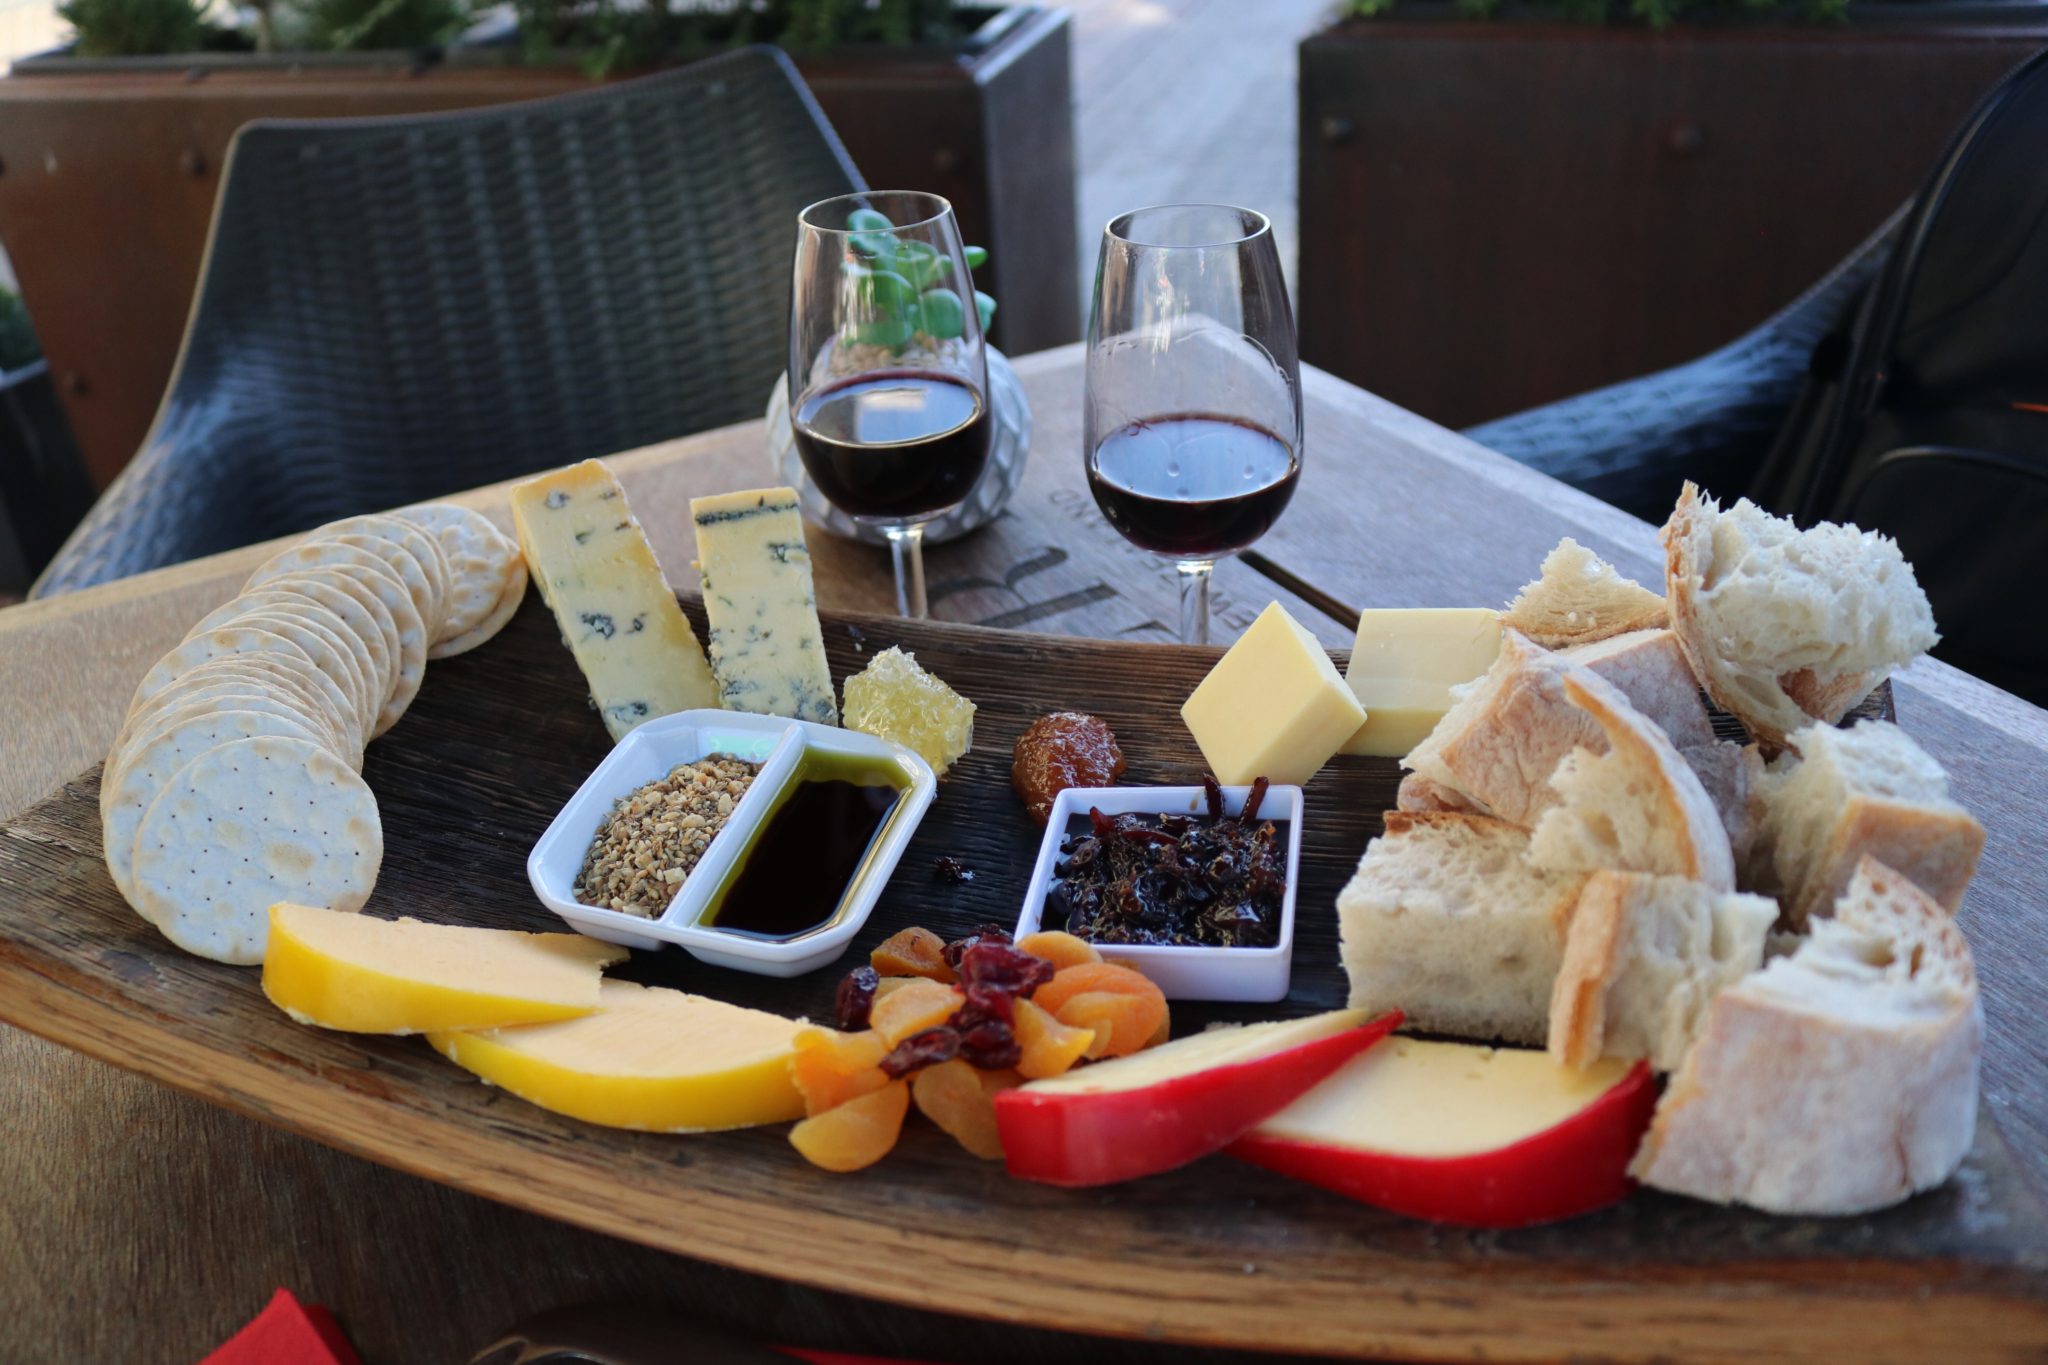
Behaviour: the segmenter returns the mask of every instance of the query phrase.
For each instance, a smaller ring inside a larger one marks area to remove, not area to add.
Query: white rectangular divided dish
[[[1104,959],[1140,970],[1172,999],[1269,1003],[1283,999],[1289,991],[1301,844],[1303,796],[1299,786],[1270,786],[1259,809],[1261,818],[1287,822],[1286,887],[1277,942],[1267,948],[1097,945]],[[1061,793],[1053,806],[1016,929],[1017,938],[1038,931],[1070,819],[1095,808],[1110,816],[1133,813],[1207,814],[1205,789],[1197,787],[1070,789]],[[1241,813],[1251,787],[1223,787],[1225,814]]]
[[[629,732],[593,771],[535,844],[527,863],[530,884],[543,903],[582,933],[637,949],[655,949],[677,943],[703,961],[771,976],[795,976],[833,962],[862,927],[935,795],[937,781],[929,765],[914,752],[873,736],[808,722],[716,710],[693,710],[658,718]],[[768,939],[700,926],[698,922],[755,830],[796,775],[806,751],[870,758],[901,770],[901,796],[832,920],[788,939]],[[577,902],[572,891],[591,843],[619,799],[682,765],[723,754],[763,765],[756,778],[662,914],[651,919]]]

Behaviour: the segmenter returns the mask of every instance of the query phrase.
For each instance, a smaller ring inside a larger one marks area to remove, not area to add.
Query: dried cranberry
[[[959,859],[941,854],[935,861],[934,871],[937,878],[950,884],[959,885],[972,883],[976,876],[975,871],[967,867]]]
[[[990,986],[1013,995],[1028,995],[1053,978],[1056,969],[1050,961],[1019,950],[1009,943],[981,942],[967,949],[954,968],[962,984]]]
[[[955,1026],[964,1029],[985,1019],[994,1019],[1007,1024],[1013,1020],[1015,994],[999,984],[985,981],[975,981],[966,984],[964,989],[965,1003],[955,1016]]]
[[[879,985],[879,975],[872,966],[862,966],[849,971],[839,984],[835,998],[835,1021],[837,1028],[843,1031],[859,1031],[869,1027],[870,1014]]]
[[[959,1054],[962,1038],[959,1030],[943,1025],[922,1031],[904,1040],[882,1059],[880,1066],[891,1079],[898,1079],[913,1072],[951,1060]]]
[[[958,973],[962,954],[978,943],[988,942],[1008,944],[1012,941],[1011,935],[1003,926],[992,923],[983,923],[966,936],[948,943],[943,950],[944,961]]]
[[[1016,1040],[1011,1026],[998,1020],[986,1020],[965,1031],[959,1038],[958,1055],[975,1067],[985,1070],[1002,1070],[1016,1066],[1021,1057],[1021,1046]]]

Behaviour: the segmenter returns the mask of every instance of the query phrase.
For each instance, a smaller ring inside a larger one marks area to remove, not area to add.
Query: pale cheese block
[[[1273,784],[1300,785],[1312,777],[1367,721],[1366,711],[1340,676],[1320,642],[1276,602],[1269,605],[1212,669],[1182,707],[1181,715],[1217,781],[1226,786],[1246,785],[1263,776]]]
[[[810,558],[794,489],[782,487],[691,499],[707,619],[711,664],[724,705],[731,710],[837,725],[839,717],[818,619]]]
[[[1363,1009],[1341,1009],[1296,1019],[1251,1024],[1219,1026],[1132,1054],[1072,1069],[1057,1076],[1028,1082],[1021,1090],[1032,1095],[1084,1094],[1090,1095],[1142,1090],[1168,1080],[1248,1062],[1360,1027],[1375,1017]]]
[[[672,990],[607,979],[601,986],[598,1012],[567,1021],[472,1032],[431,1032],[427,1038],[438,1051],[470,1072],[544,1109],[605,1126],[670,1133],[721,1130],[802,1118],[805,1106],[788,1072],[794,1037],[807,1023]]]
[[[1486,674],[1500,650],[1500,614],[1489,609],[1457,608],[1418,609],[1368,609],[1362,612],[1344,679],[1368,714],[1365,722],[1344,745],[1342,753],[1393,758],[1404,756],[1426,737],[1452,705],[1450,689]]]
[[[1627,1076],[1631,1063],[1609,1059],[1580,1070],[1559,1065],[1544,1052],[1396,1036],[1368,1049],[1255,1130],[1262,1136],[1422,1159],[1449,1159],[1498,1151],[1544,1132],[1582,1112]]]
[[[614,476],[601,461],[591,460],[515,486],[510,498],[524,559],[589,686],[595,706],[614,740],[646,721],[685,710],[720,707],[719,694],[707,660]]]
[[[590,1014],[600,1006],[600,970],[626,959],[628,950],[577,934],[524,932],[386,919],[290,903],[273,904],[261,984],[270,1000],[298,1022],[341,1031],[398,1034],[550,1022]]]

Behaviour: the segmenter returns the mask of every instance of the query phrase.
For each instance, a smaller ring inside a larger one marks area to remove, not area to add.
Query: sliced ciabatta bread
[[[1647,1185],[1720,1203],[1740,1203],[1784,1214],[1854,1214],[1886,1206],[1945,1181],[1971,1148],[1977,1107],[1982,1018],[1970,949],[1945,910],[1899,874],[1865,858],[1831,918],[1815,920],[1804,944],[1715,996],[1700,1034],[1661,1100],[1632,1172]]]
[[[1844,891],[1865,854],[1898,871],[1953,914],[1959,906],[1976,867],[1986,834],[1980,823],[1949,798],[1946,776],[1939,764],[1895,724],[1867,719],[1846,730],[1814,723],[1789,736],[1799,756],[1785,755],[1774,767],[1763,789],[1764,823],[1775,882],[1789,920],[1796,925],[1827,910]]]
[[[1743,499],[1725,511],[1689,482],[1662,534],[1667,556],[1667,596],[1674,628],[1703,686],[1769,748],[1781,747],[1809,718],[1835,723],[1880,681],[1930,648],[1938,640],[1930,605],[1894,541],[1852,526],[1824,523],[1802,532],[1789,520],[1773,516]]]
[[[1386,815],[1386,833],[1369,844],[1353,878],[1337,898],[1343,961],[1349,975],[1351,1004],[1374,1010],[1400,1008],[1415,1029],[1540,1045],[1544,1040],[1552,986],[1561,958],[1561,930],[1585,877],[1541,871],[1527,863],[1527,832],[1503,821],[1464,813],[1395,813]]]
[[[1604,753],[1580,746],[1562,758],[1548,781],[1560,800],[1542,814],[1532,834],[1531,859],[1538,867],[1558,871],[1626,870],[1687,878],[1724,893],[1735,890],[1733,851],[1720,815],[1695,774],[1661,730],[1635,709],[1618,689],[1591,674],[1575,673],[1562,681],[1567,699],[1596,722],[1606,742]]]
[[[1776,902],[1762,896],[1722,893],[1688,879],[1603,870],[1590,876],[1570,916],[1560,971],[1551,996],[1548,1049],[1561,1064],[1583,1069],[1603,1057],[1648,1058],[1658,1071],[1675,1070],[1698,1030],[1713,995],[1762,966],[1766,937],[1779,914]]]
[[[1514,631],[1504,631],[1499,655],[1486,676],[1453,690],[1454,704],[1428,736],[1402,760],[1403,766],[1471,805],[1526,828],[1557,799],[1547,781],[1558,761],[1575,747],[1605,748],[1600,726],[1566,699],[1563,680],[1576,669],[1610,680],[1641,711],[1669,732],[1675,730],[1690,743],[1713,738],[1688,665],[1669,631],[1640,631],[1562,653],[1547,651]]]
[[[1637,630],[1661,628],[1670,624],[1665,599],[1619,573],[1612,565],[1566,536],[1542,560],[1539,578],[1523,587],[1503,614],[1502,623],[1550,649],[1588,643]]]

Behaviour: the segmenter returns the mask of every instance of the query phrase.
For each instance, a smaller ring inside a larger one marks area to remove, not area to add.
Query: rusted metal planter
[[[1817,280],[1915,191],[1951,131],[1985,88],[2048,38],[2048,9],[1856,4],[1849,24],[1685,23],[1667,31],[1569,24],[1513,14],[1479,24],[1431,18],[1428,5],[1404,5],[1396,19],[1343,23],[1306,38],[1299,50],[1301,356],[1444,424],[1461,427],[1689,359],[1744,333]]]
[[[27,60],[0,84],[0,232],[92,478],[104,487],[138,448],[170,373],[189,308],[227,146],[238,127],[255,118],[365,116],[450,110],[561,93],[588,83],[576,66],[515,65],[503,51],[470,48],[429,64],[403,53],[317,58],[226,56],[86,60],[57,56]],[[936,191],[954,201],[967,236],[992,251],[985,287],[1003,303],[991,336],[1016,354],[1067,342],[1079,335],[1068,15],[1055,7],[1005,6],[961,48],[854,48],[797,63],[870,185]]]

